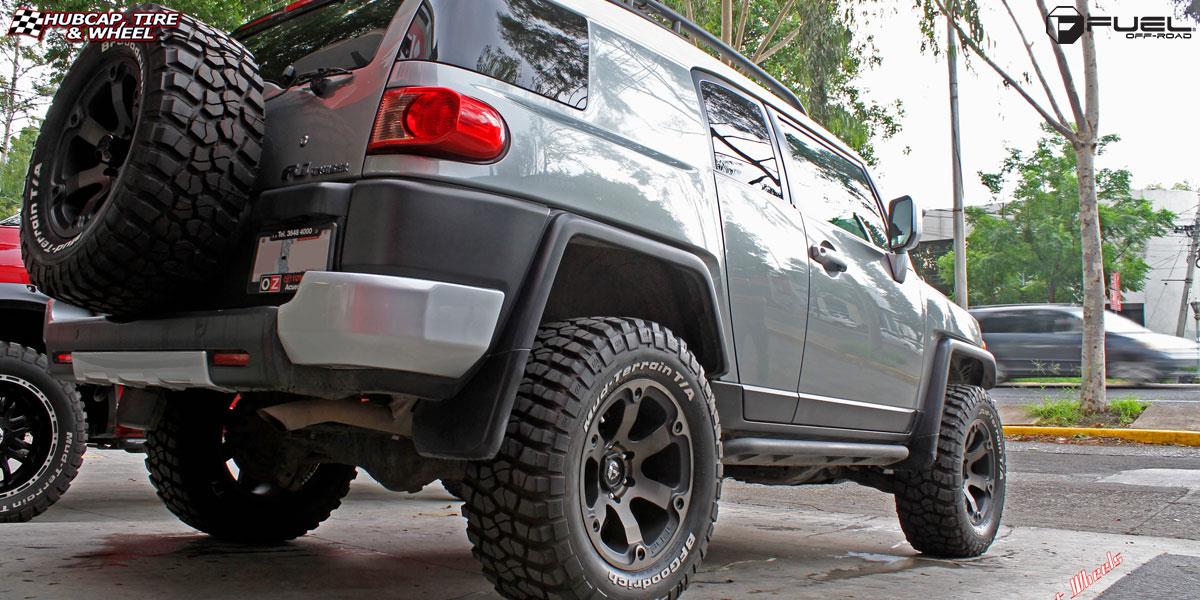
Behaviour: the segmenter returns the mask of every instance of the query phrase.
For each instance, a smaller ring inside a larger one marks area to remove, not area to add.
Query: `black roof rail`
[[[714,52],[718,58],[727,62],[748,76],[756,80],[774,94],[802,112],[808,114],[799,98],[786,86],[749,59],[703,28],[692,22],[657,0],[607,0],[669,30],[681,37],[687,37]]]

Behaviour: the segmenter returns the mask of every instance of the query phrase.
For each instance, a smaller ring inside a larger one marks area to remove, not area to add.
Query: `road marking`
[[[1141,469],[1125,470],[1101,479],[1100,482],[1106,482],[1149,487],[1186,488],[1194,492],[1200,491],[1200,469]]]

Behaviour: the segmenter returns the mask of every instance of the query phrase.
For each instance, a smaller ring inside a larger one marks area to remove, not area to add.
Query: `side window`
[[[992,314],[977,314],[976,317],[981,329],[984,334],[1001,333],[1008,333],[1007,321],[1004,315],[991,313]]]
[[[700,84],[713,145],[716,170],[745,184],[782,198],[779,170],[764,114],[760,106],[746,98],[718,84],[706,81]]]
[[[1024,333],[1050,333],[1054,331],[1056,319],[1059,315],[1051,311],[1040,310],[1036,311],[1028,311],[1021,314],[1022,319],[1018,326],[1018,331]]]
[[[549,0],[436,0],[431,3],[433,16],[423,11],[412,23],[401,48],[400,59],[431,60],[471,70],[520,87],[578,109],[585,109],[588,97],[589,53],[589,28],[585,18]]]
[[[1074,315],[1066,312],[1055,312],[1053,316],[1051,331],[1058,333],[1080,333],[1082,330],[1082,321]]]
[[[883,221],[865,173],[859,166],[790,124],[783,121],[782,132],[788,169],[788,179],[793,201],[805,214],[831,223],[881,248],[887,248],[887,242],[883,232]]]

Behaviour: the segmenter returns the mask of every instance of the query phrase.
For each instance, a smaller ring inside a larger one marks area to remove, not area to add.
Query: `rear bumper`
[[[121,323],[55,301],[48,312],[45,333],[51,357],[71,353],[71,363],[52,361],[51,371],[82,383],[119,384],[133,387],[202,388],[235,391],[277,391],[336,398],[351,390],[367,393],[405,393],[434,398],[447,397],[487,351],[497,327],[505,294],[498,290],[412,278],[358,273],[317,271],[306,274],[295,297],[282,305],[206,312]],[[210,361],[216,352],[246,352],[251,357],[245,366],[217,366]]]

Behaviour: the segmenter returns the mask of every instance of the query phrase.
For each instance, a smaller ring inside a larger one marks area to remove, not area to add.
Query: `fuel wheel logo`
[[[1085,30],[1085,20],[1076,8],[1069,6],[1058,6],[1047,14],[1047,33],[1054,41],[1060,44],[1072,44],[1080,38]]]

